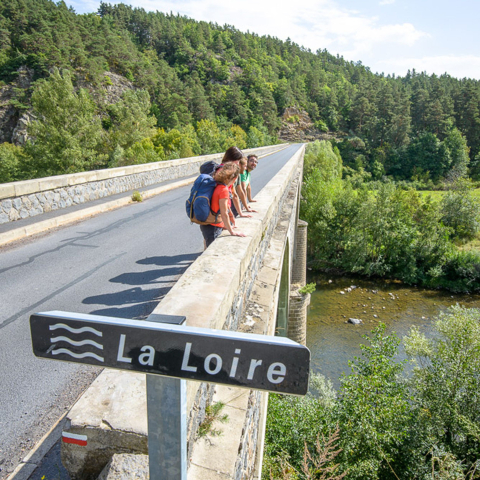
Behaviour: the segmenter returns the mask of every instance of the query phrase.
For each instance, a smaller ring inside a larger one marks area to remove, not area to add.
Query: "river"
[[[311,351],[312,370],[329,378],[337,388],[342,372],[351,373],[348,361],[361,354],[360,344],[366,342],[362,335],[367,334],[381,322],[386,324],[387,334],[394,331],[401,338],[408,334],[414,324],[428,336],[432,336],[434,332],[433,324],[437,315],[452,305],[459,304],[469,308],[480,308],[480,294],[460,295],[443,291],[429,290],[412,287],[393,281],[360,279],[359,278],[318,275],[309,275],[308,281],[317,283],[317,289],[312,295],[311,302],[308,313],[307,336],[307,345]],[[349,318],[361,319],[363,323],[356,325],[347,322]],[[400,348],[399,359],[405,358],[402,348]]]

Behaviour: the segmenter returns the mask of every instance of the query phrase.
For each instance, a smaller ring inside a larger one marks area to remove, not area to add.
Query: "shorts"
[[[212,242],[222,233],[223,229],[224,228],[212,225],[200,225],[200,229],[204,238],[206,243],[206,245],[207,249]]]

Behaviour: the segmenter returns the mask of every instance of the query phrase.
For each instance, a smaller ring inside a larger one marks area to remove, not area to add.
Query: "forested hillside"
[[[230,25],[223,26],[159,12],[149,12],[128,6],[102,3],[97,13],[78,15],[64,3],[45,0],[2,0],[0,8],[0,141],[0,181],[152,161],[221,150],[232,144],[242,147],[271,143],[294,127],[306,138],[330,138],[340,151],[346,176],[359,174],[375,179],[391,176],[398,180],[414,180],[425,184],[468,174],[476,179],[480,174],[480,83],[476,80],[412,73],[402,78],[374,74],[363,64],[348,62],[323,50],[313,52],[289,41],[242,32]],[[283,115],[287,107],[295,107],[299,114]]]

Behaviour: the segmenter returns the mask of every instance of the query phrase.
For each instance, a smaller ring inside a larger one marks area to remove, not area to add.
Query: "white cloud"
[[[381,0],[379,3],[380,6],[387,5],[389,5],[395,3],[395,0]]]
[[[425,71],[429,74],[434,74],[441,75],[445,73],[457,78],[471,78],[480,79],[480,56],[472,55],[441,55],[437,56],[427,56],[416,58],[399,58],[388,60],[378,61],[378,71],[393,72],[404,77],[408,70],[414,68],[417,72],[421,72]]]

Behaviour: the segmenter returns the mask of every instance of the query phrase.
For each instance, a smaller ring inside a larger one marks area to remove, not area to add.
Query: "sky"
[[[339,54],[347,60],[361,63],[375,73],[393,74],[403,76],[410,70],[440,75],[447,73],[454,77],[480,79],[480,48],[478,21],[480,17],[480,0],[295,0],[289,1],[265,0],[126,0],[122,2],[106,0],[106,4],[123,3],[153,11],[180,13],[194,19],[232,25],[239,30],[253,32],[260,35],[270,35],[283,40],[289,38],[294,42],[313,51],[326,49],[333,55]],[[96,0],[66,0],[67,5],[72,6],[78,14],[96,12],[100,3]]]

